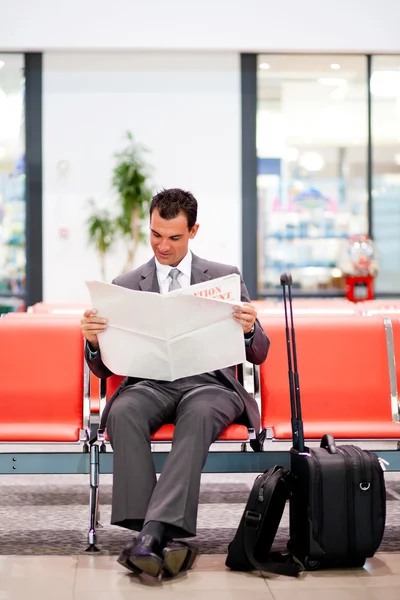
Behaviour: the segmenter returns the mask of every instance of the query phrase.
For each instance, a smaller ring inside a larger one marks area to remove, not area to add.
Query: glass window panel
[[[259,293],[266,294],[280,288],[280,273],[287,269],[291,270],[295,287],[307,293],[336,293],[345,286],[338,262],[343,244],[350,235],[366,234],[368,230],[367,189],[367,81],[366,58],[362,56],[296,55],[259,55],[258,60],[258,101],[257,116],[259,269],[258,276]]]
[[[21,305],[25,290],[26,253],[25,248],[25,179],[24,90],[25,86],[24,77],[24,58],[22,54],[0,54],[0,312],[18,309]]]
[[[376,280],[375,289],[376,293],[398,293],[400,289],[400,134],[400,56],[377,56],[372,58],[372,74],[370,83],[372,99],[373,178],[372,202],[373,216],[373,234],[378,253],[379,273]]]

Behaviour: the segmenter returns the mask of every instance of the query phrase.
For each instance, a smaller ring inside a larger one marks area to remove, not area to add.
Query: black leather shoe
[[[130,561],[129,557],[125,555],[124,551],[122,551],[117,560],[118,563],[129,570],[133,573],[137,575],[140,575],[141,571],[134,566]]]
[[[142,572],[154,577],[158,577],[163,567],[163,560],[160,555],[161,551],[160,545],[157,539],[150,535],[139,536],[126,546],[118,559],[118,562],[132,571],[139,574]]]
[[[198,553],[198,551],[189,547],[188,545],[182,542],[175,542],[164,548],[162,552],[164,559],[164,571],[165,575],[172,577],[176,576],[180,572],[186,571],[191,569]]]

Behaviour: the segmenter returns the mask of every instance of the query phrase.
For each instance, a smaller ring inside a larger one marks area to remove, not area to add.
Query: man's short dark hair
[[[175,218],[182,212],[186,215],[189,231],[194,226],[197,220],[197,201],[191,193],[178,188],[173,188],[169,189],[165,189],[155,195],[152,200],[150,206],[150,217],[156,208],[162,218],[167,220]]]

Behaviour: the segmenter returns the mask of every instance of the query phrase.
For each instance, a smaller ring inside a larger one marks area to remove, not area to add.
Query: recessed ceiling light
[[[346,80],[341,78],[319,78],[317,83],[328,86],[339,86],[344,85],[346,84]]]
[[[325,162],[321,154],[314,152],[306,152],[300,157],[299,164],[304,168],[309,171],[319,171],[325,166]]]
[[[263,70],[267,70],[270,69],[270,64],[266,63],[267,62],[262,62],[261,64],[260,62],[259,68]]]
[[[340,64],[336,63],[333,63],[330,65],[333,70],[339,70],[340,68]]]
[[[0,70],[5,64],[5,62],[4,61],[0,61]]]

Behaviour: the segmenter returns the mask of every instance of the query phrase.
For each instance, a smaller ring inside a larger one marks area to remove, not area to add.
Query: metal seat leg
[[[90,526],[88,534],[88,541],[89,545],[85,552],[100,552],[96,545],[96,526],[98,522],[99,485],[99,448],[97,444],[92,444],[90,450]]]

